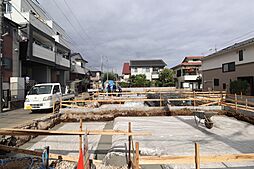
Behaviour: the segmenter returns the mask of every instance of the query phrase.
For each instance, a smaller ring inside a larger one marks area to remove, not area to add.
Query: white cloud
[[[234,38],[251,31],[254,27],[254,22],[253,20],[254,12],[253,8],[254,4],[254,0],[241,0],[243,1],[234,0],[158,0],[65,0],[69,5],[79,20],[86,32],[86,35],[76,22],[66,6],[63,0],[41,0],[41,4],[56,21],[60,23],[64,28],[76,42],[79,46],[80,52],[83,52],[90,65],[100,67],[100,59],[101,55],[110,57],[109,68],[114,68],[121,72],[123,62],[138,58],[163,58],[169,67],[176,65],[187,55],[200,55],[203,53],[207,53],[209,49],[215,47],[220,48],[235,42],[224,43]],[[66,13],[78,31],[74,31],[73,29],[51,1],[57,2]],[[247,35],[247,37],[252,37],[254,32]],[[82,34],[83,38],[79,38]]]

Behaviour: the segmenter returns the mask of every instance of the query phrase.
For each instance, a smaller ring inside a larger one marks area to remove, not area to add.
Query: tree
[[[115,81],[117,77],[116,76],[114,73],[110,72],[105,72],[103,75],[103,83],[108,80],[114,80]]]
[[[174,86],[175,82],[174,84],[174,71],[171,69],[166,68],[162,70],[159,74],[159,78],[156,82],[156,86],[163,87]]]
[[[142,74],[138,74],[140,75],[133,75],[129,78],[129,82],[132,87],[150,87],[151,83],[150,81],[146,79],[146,75]]]

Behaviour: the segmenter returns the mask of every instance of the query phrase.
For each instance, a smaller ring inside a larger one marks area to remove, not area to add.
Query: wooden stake
[[[235,110],[237,113],[237,94],[235,92]]]
[[[160,92],[160,108],[162,105],[162,101],[161,98],[162,100],[161,94]]]
[[[136,150],[135,163],[135,169],[139,169],[139,157],[140,159],[139,152],[139,144],[137,141],[135,144]]]
[[[128,169],[131,169],[131,143],[132,137],[130,134],[128,137],[129,148],[128,146],[128,159],[129,157],[128,162]],[[131,133],[131,122],[129,122],[128,125],[128,132]]]
[[[52,98],[53,106],[53,115],[55,112],[55,104],[54,97]]]
[[[195,93],[195,91],[193,91],[193,99],[194,97],[193,105],[196,106]]]
[[[245,103],[245,107],[247,111],[248,103],[248,99],[246,97]]]
[[[219,105],[221,106],[223,99],[223,95],[221,90],[220,97],[220,101]]]
[[[200,145],[197,143],[195,143],[195,163],[196,169],[200,169]]]
[[[80,147],[79,147],[81,151],[82,147],[82,135],[79,135],[80,141]],[[80,118],[80,130],[82,133],[82,127],[83,129],[82,124],[82,118]]]

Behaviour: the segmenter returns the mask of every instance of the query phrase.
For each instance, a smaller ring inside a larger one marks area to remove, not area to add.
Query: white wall
[[[235,62],[236,65],[241,64],[252,62],[254,62],[254,45],[253,45],[246,47],[242,48],[243,52],[243,61],[239,61],[239,57],[238,52],[240,50],[234,50],[230,52],[209,58],[209,60],[207,57],[207,60],[203,60],[202,65],[202,70],[207,70],[211,69],[220,68],[222,67],[222,64],[231,62]]]
[[[142,66],[141,68],[137,68],[137,72],[133,71],[136,69],[132,68],[131,69],[131,75],[135,75],[144,74],[146,75],[146,79],[149,80],[151,80],[151,75],[153,68],[149,68],[149,72],[147,72],[145,67],[143,68]]]

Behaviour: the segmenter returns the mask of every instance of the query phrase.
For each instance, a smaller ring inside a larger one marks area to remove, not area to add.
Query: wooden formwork
[[[216,163],[221,162],[219,163],[232,162],[237,162],[254,161],[254,153],[242,154],[232,154],[212,155],[207,156],[209,155],[203,156],[205,155],[200,155],[200,144],[196,143],[195,144],[195,150],[194,155],[188,156],[173,156],[169,155],[155,156],[144,156],[140,155],[139,150],[139,144],[137,141],[135,144],[135,152],[133,155],[133,160],[131,161],[132,167],[134,169],[140,169],[140,165],[147,165],[156,164],[160,165],[167,164],[194,164],[196,169],[200,169],[200,164],[209,163]]]

